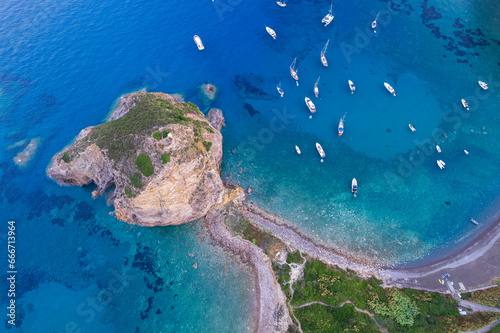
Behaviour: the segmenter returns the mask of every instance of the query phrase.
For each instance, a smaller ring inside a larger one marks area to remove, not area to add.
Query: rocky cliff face
[[[111,186],[116,185],[114,193],[115,216],[122,221],[149,226],[160,225],[176,225],[186,223],[202,217],[213,207],[221,204],[224,198],[224,187],[219,174],[222,155],[222,136],[218,130],[222,116],[218,114],[217,129],[212,126],[194,104],[180,102],[168,94],[139,92],[122,97],[115,111],[110,116],[109,121],[96,127],[89,127],[81,131],[73,144],[65,148],[53,157],[47,171],[48,175],[62,184],[82,186],[94,182],[97,187],[92,196],[98,196]]]

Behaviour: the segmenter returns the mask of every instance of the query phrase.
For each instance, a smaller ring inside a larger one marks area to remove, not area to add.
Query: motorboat
[[[327,42],[323,48],[321,52],[321,60],[322,64],[326,67],[328,67],[328,63],[326,58],[326,54],[329,42],[329,40],[327,40]]]
[[[357,197],[357,181],[354,177],[351,184],[351,192],[352,192],[354,197]]]
[[[394,88],[389,84],[385,82],[384,81],[384,85],[387,90],[392,94],[394,95],[392,96],[396,96]]]
[[[321,157],[321,158],[325,158],[325,154],[320,144],[318,143],[316,143],[316,147]]]
[[[278,87],[276,87],[278,91],[282,98],[284,96],[284,92],[281,87],[281,82],[276,86]]]
[[[465,99],[461,99],[461,100],[463,107],[467,109],[468,111],[469,109],[469,108],[468,104]]]
[[[379,11],[375,19],[372,23],[371,25],[372,29],[376,29],[377,24],[377,20],[380,13]],[[374,31],[376,34],[376,30]]]
[[[409,124],[409,127],[412,132],[415,132],[416,131],[415,127],[411,124]]]
[[[438,153],[441,153],[441,149],[438,144],[437,146],[436,144],[436,149]]]
[[[316,111],[316,109],[314,103],[307,97],[305,97],[305,102],[307,106],[311,113],[315,113]]]
[[[354,83],[350,80],[348,80],[348,83],[352,94],[354,93],[355,89]]]
[[[487,83],[486,83],[482,81],[478,81],[479,86],[484,90],[487,90],[488,88],[488,87]]]
[[[464,150],[464,153],[467,155],[469,155],[469,152],[466,150]]]
[[[290,71],[292,78],[294,78],[297,82],[299,79],[297,74],[298,70],[298,67],[296,65],[296,57],[290,66]],[[298,85],[298,82],[297,83]]]
[[[299,154],[300,156],[301,152],[298,146],[296,144],[295,148],[298,155]]]
[[[341,118],[338,126],[338,136],[342,136],[342,135],[344,131],[344,123],[343,118]]]
[[[266,30],[273,39],[276,39],[276,34],[274,30],[269,27],[266,26]]]
[[[195,43],[199,50],[204,50],[204,46],[202,42],[200,37],[198,35],[194,35],[193,40],[194,38]]]
[[[469,220],[470,222],[476,225],[478,225],[478,222],[474,219],[471,217]]]
[[[323,23],[325,27],[331,23],[334,17],[332,13],[333,2],[331,2],[331,6],[329,11],[327,15],[323,18],[321,22]]]
[[[286,0],[282,0],[284,1],[277,1],[276,3],[281,7],[286,7],[286,2],[285,4]]]
[[[441,168],[439,169],[444,169],[445,165],[446,165],[444,161],[440,160],[437,160],[437,165]]]
[[[314,89],[314,93],[316,98],[320,97],[319,96],[319,90],[318,85],[320,78],[319,76],[316,82],[315,81]]]

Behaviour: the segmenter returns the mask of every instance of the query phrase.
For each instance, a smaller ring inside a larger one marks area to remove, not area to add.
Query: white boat
[[[204,50],[204,46],[202,42],[200,37],[198,35],[194,35],[194,37],[193,38],[199,50]]]
[[[468,111],[469,109],[468,104],[465,99],[461,99],[461,100],[463,107],[467,109]]]
[[[322,64],[326,67],[328,67],[328,63],[326,57],[327,48],[329,43],[329,40],[327,40],[327,42],[323,48],[321,52],[321,60]]]
[[[322,159],[323,158],[325,157],[325,154],[320,144],[318,143],[316,143],[316,147]]]
[[[316,109],[314,103],[307,97],[305,97],[305,102],[307,106],[311,113],[315,113],[316,111]]]
[[[295,148],[298,155],[299,154],[300,156],[301,152],[298,146],[296,144]]]
[[[469,152],[466,150],[464,150],[464,153],[467,155],[469,155]]]
[[[357,181],[354,177],[351,184],[351,192],[352,192],[354,197],[357,197]]]
[[[321,22],[323,23],[325,27],[331,23],[334,17],[332,13],[333,2],[331,2],[331,6],[328,14],[323,18]]]
[[[296,57],[290,66],[290,71],[292,78],[294,78],[297,82],[299,79],[297,73],[298,72],[298,68],[296,66]]]
[[[266,30],[269,34],[270,35],[274,38],[272,39],[276,39],[276,34],[274,30],[269,27],[266,26]]]
[[[284,92],[281,87],[281,82],[276,86],[278,87],[276,87],[278,91],[282,98],[284,96]]]
[[[354,93],[355,89],[354,83],[350,80],[348,80],[348,83],[352,94]]]
[[[439,169],[444,169],[445,165],[446,165],[444,161],[440,160],[437,160],[437,165],[441,168]]]
[[[478,222],[474,219],[471,217],[469,220],[470,222],[476,225],[478,225]]]
[[[344,125],[343,118],[341,118],[338,126],[338,136],[342,136],[342,135],[344,131]]]
[[[478,81],[479,86],[484,90],[487,90],[488,88],[488,87],[487,83],[486,83],[482,81]]]
[[[409,123],[409,127],[413,133],[414,132],[416,131],[416,130],[414,126],[410,124]]]
[[[284,2],[287,0],[282,0],[284,1],[277,1],[276,3],[281,7],[286,7],[286,3]]]
[[[437,146],[436,144],[436,149],[438,153],[441,153],[441,149],[438,144]]]
[[[319,90],[318,85],[320,78],[319,76],[316,82],[315,81],[314,89],[314,93],[316,98],[320,97],[319,96]]]
[[[385,82],[384,81],[384,85],[387,90],[392,94],[394,95],[392,96],[396,96],[395,91],[391,85]]]
[[[379,11],[375,19],[372,23],[371,25],[372,29],[376,29],[378,16],[379,16],[380,12]],[[374,31],[375,33],[377,32],[375,31]]]

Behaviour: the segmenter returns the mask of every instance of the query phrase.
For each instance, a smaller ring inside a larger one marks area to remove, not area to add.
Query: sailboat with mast
[[[320,97],[319,96],[319,90],[318,86],[320,78],[319,76],[318,78],[314,85],[314,93],[316,98]]]
[[[291,65],[290,66],[290,73],[293,79],[295,79],[298,86],[298,81],[299,79],[297,74],[298,70],[298,68],[296,64],[296,59],[295,57]]]
[[[322,20],[321,22],[323,23],[325,27],[332,22],[332,21],[334,17],[332,13],[333,3],[332,1],[331,4],[329,12]]]
[[[325,54],[326,54],[329,42],[329,40],[327,40],[327,42],[323,48],[321,52],[321,60],[322,64],[326,67],[328,67],[328,63]]]
[[[377,24],[377,20],[379,16],[380,12],[378,12],[376,17],[374,21],[373,21],[371,25],[372,29],[376,29]],[[374,30],[374,33],[376,33],[376,30]]]

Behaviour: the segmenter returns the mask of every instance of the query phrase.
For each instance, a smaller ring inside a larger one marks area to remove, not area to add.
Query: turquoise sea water
[[[104,199],[91,200],[91,188],[58,187],[44,175],[51,156],[70,142],[82,128],[102,122],[119,95],[145,87],[152,91],[179,93],[205,110],[195,88],[205,82],[213,82],[221,91],[214,105],[225,113],[223,177],[254,190],[250,198],[270,211],[284,216],[306,233],[331,246],[386,263],[426,260],[450,251],[483,230],[497,211],[499,180],[499,39],[498,4],[493,1],[367,1],[335,2],[333,23],[325,28],[319,23],[330,7],[328,1],[290,1],[285,9],[270,1],[221,0],[196,2],[174,1],[84,2],[7,0],[0,3],[0,143],[1,243],[6,243],[7,219],[17,222],[18,270],[19,332],[60,332],[80,329],[84,332],[236,332],[250,328],[253,280],[249,270],[203,238],[199,222],[177,227],[146,229],[118,222],[110,215]],[[35,137],[41,142],[31,161],[20,169],[12,160]],[[447,169],[439,170],[435,162],[438,157],[430,140],[438,140]],[[288,67],[296,56],[299,67],[299,87],[291,79]],[[328,69],[319,62],[319,52],[329,38]],[[303,97],[310,96],[319,111],[310,119]],[[351,178],[357,177],[360,193],[355,200],[350,193]],[[344,136],[336,136],[337,121],[346,114]],[[207,49],[198,52],[191,37],[199,34]],[[322,164],[313,144],[320,141],[327,155]],[[320,75],[320,100],[313,97],[313,84]],[[367,27],[381,10],[376,35]],[[382,87],[385,80],[396,89],[395,98]],[[489,82],[488,93],[478,89],[477,80]],[[461,110],[460,98],[469,100],[470,112]],[[276,30],[277,41],[266,34],[265,25]],[[357,84],[355,95],[348,91],[347,79]],[[285,96],[280,98],[274,86],[281,81]],[[482,224],[475,228],[468,220],[472,215]],[[416,134],[408,131],[409,122],[417,128]],[[0,258],[0,268],[4,273],[6,261]],[[295,154],[294,145],[301,147],[302,155]]]

